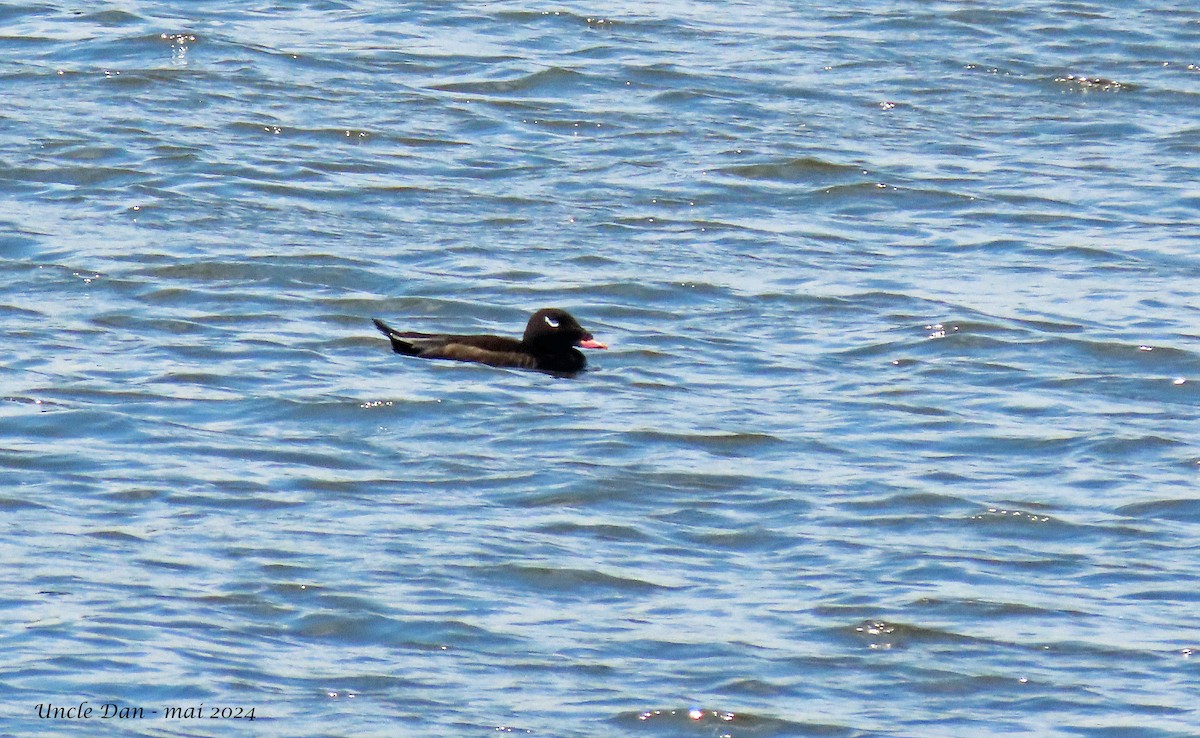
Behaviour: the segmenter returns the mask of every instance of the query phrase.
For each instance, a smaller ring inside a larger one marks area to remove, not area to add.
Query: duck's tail
[[[403,334],[396,330],[377,318],[372,319],[375,326],[381,333],[389,338],[393,349],[397,353],[408,355],[415,355],[419,353],[418,348],[404,338]]]

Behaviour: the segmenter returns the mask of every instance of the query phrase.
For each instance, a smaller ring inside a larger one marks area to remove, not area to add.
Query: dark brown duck
[[[477,362],[492,366],[517,368],[568,374],[576,373],[586,367],[586,358],[577,348],[606,349],[606,345],[597,341],[566,311],[551,308],[538,310],[530,318],[521,339],[489,335],[453,335],[398,331],[378,319],[373,319],[375,326],[389,339],[395,353],[424,358]]]

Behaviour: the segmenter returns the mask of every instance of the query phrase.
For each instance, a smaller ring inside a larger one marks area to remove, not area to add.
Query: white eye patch
[[[556,330],[559,326],[559,322],[555,320],[548,316],[544,316],[544,320],[547,325],[552,328]]]

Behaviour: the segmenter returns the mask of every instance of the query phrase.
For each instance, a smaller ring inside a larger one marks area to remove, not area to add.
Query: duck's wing
[[[393,350],[397,353],[424,358],[477,362],[493,366],[532,369],[538,368],[537,358],[526,351],[520,341],[506,337],[486,335],[453,335],[398,331],[380,320],[372,319],[378,330],[390,339]]]

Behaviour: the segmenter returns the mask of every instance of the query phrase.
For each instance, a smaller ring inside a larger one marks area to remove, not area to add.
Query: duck
[[[372,319],[376,328],[389,339],[393,350],[399,354],[421,358],[453,360],[479,363],[491,366],[531,370],[564,375],[573,375],[585,369],[587,361],[580,349],[608,349],[607,345],[596,340],[591,333],[585,330],[571,314],[559,308],[543,308],[533,313],[527,323],[521,339],[491,335],[458,335],[399,331],[377,318]]]

